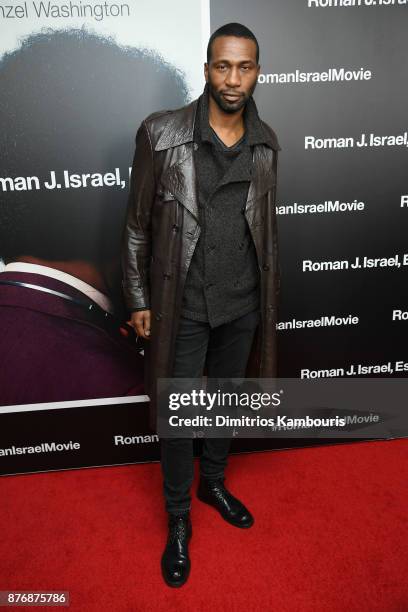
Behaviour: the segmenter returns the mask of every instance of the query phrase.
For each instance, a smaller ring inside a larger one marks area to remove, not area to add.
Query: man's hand
[[[144,310],[142,311],[137,311],[132,313],[131,318],[128,322],[134,329],[137,335],[146,339],[150,339],[150,328],[151,310]]]

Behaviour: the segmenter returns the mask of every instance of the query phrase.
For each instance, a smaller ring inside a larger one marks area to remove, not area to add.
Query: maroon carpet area
[[[235,455],[230,456],[226,484],[248,507],[255,516],[255,526],[245,531],[226,524],[214,509],[200,502],[195,496],[198,472],[197,459],[192,508],[193,535],[190,545],[192,567],[189,581],[180,589],[167,588],[160,575],[160,560],[167,533],[166,515],[161,495],[162,479],[159,463],[2,477],[0,481],[1,491],[0,590],[65,590],[70,592],[71,606],[63,610],[91,612],[120,611],[192,611],[355,612],[408,612],[407,511],[408,439],[383,442],[368,442],[303,449]],[[36,607],[31,610],[49,610],[58,608]]]

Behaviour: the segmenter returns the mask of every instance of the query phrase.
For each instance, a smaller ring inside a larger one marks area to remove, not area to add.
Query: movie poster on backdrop
[[[181,107],[202,93],[203,83],[203,50],[209,35],[208,2],[197,0],[178,0],[176,5],[163,0],[115,2],[41,1],[11,2],[0,0],[0,326],[1,344],[0,407],[105,398],[147,399],[143,385],[143,352],[137,344],[133,329],[126,325],[127,313],[122,298],[120,252],[136,132],[142,120],[153,111]]]

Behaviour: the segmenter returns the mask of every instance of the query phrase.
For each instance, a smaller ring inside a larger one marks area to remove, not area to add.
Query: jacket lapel
[[[191,142],[177,146],[177,154],[181,159],[168,167],[161,177],[161,182],[164,188],[168,190],[198,221],[199,217],[196,174],[193,153],[194,143]]]
[[[246,206],[246,210],[252,206],[253,202],[261,197],[273,187],[276,183],[276,175],[271,171],[274,151],[265,145],[255,145],[253,153],[253,173],[248,192]]]
[[[181,112],[173,114],[171,119],[164,128],[155,146],[155,151],[173,149],[171,156],[173,159],[161,177],[161,184],[198,220],[199,216],[196,177],[193,154],[194,148],[193,136],[195,119],[198,103],[198,98],[183,108]]]
[[[174,158],[161,177],[161,183],[195,218],[198,222],[199,216],[196,173],[193,154],[194,150],[194,128],[198,103],[198,98],[183,108],[181,112],[170,114],[171,118],[163,130],[155,146],[155,151],[172,149],[171,157]],[[253,145],[253,168],[251,174],[247,176],[248,168],[245,172],[245,179],[251,178],[247,197],[246,210],[251,207],[253,202],[262,196],[276,184],[276,175],[271,171],[274,153],[274,149],[279,150],[279,145],[269,137],[264,140],[270,145],[260,144]]]

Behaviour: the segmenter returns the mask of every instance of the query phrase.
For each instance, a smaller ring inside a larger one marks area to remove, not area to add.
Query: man
[[[124,235],[122,264],[124,294],[129,310],[133,311],[131,321],[138,335],[146,340],[146,387],[151,400],[151,424],[154,428],[157,408],[157,377],[200,378],[206,365],[208,377],[276,376],[276,312],[279,283],[278,249],[275,205],[278,140],[273,130],[260,119],[252,96],[260,69],[258,43],[252,32],[240,24],[230,23],[215,31],[209,40],[204,71],[206,83],[202,96],[181,109],[154,113],[145,119],[137,132],[127,222]],[[161,439],[161,456],[165,505],[169,515],[169,533],[162,559],[162,574],[168,586],[181,586],[187,580],[190,569],[188,543],[192,533],[190,514],[190,489],[193,478],[193,448],[191,439]],[[223,486],[230,440],[205,438],[200,463],[199,499],[215,507],[224,519],[236,527],[247,528],[255,522],[250,511]]]
[[[175,69],[151,51],[119,46],[110,39],[81,29],[40,32],[31,35],[17,48],[3,55],[0,61],[0,126],[0,258],[7,264],[0,274],[0,405],[9,405],[139,395],[144,395],[143,374],[144,360],[133,332],[124,321],[126,314],[121,293],[121,238],[126,211],[126,193],[122,186],[64,188],[62,178],[65,170],[75,173],[104,172],[120,168],[123,179],[128,175],[131,140],[128,133],[129,124],[143,117],[152,104],[157,90],[165,89],[170,103],[180,106],[186,101],[186,85]],[[24,189],[13,187],[13,181],[26,177],[38,177],[40,188]],[[45,188],[44,184],[52,185],[51,170],[62,184],[60,189]],[[135,415],[136,428],[142,421],[139,403]],[[138,83],[147,79],[151,85],[141,92]],[[128,99],[138,102],[130,108]]]

